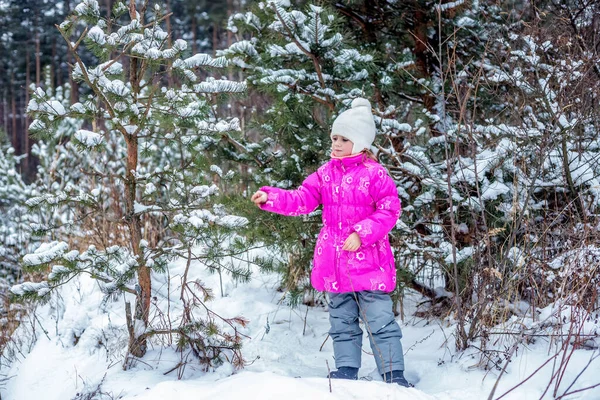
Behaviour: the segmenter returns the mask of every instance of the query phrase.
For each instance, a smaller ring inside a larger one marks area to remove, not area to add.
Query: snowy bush
[[[307,4],[301,9],[289,3],[259,2],[248,12],[231,15],[228,28],[241,40],[222,54],[247,73],[251,87],[267,92],[273,99],[258,126],[256,183],[291,188],[327,158],[330,121],[357,95],[372,99],[379,134],[375,144],[378,158],[394,176],[403,205],[403,215],[392,235],[402,288],[414,289],[428,298],[429,309],[422,315],[454,316],[458,319],[457,346],[462,349],[492,326],[513,316],[524,314],[555,301],[556,284],[546,284],[543,277],[551,275],[547,265],[563,250],[578,249],[588,240],[596,240],[598,171],[597,121],[598,69],[593,39],[596,29],[591,16],[596,5],[547,6],[546,15],[489,3],[452,2],[440,7],[418,1],[418,16],[411,5],[396,2],[370,8],[361,3],[344,4],[331,1]],[[317,214],[294,222],[259,215],[265,240],[282,251],[283,285],[297,291],[306,287]],[[587,239],[568,243],[560,239],[577,233],[584,226]],[[283,226],[290,236],[273,232],[272,226]],[[547,23],[555,17],[566,24]],[[535,281],[544,289],[535,293]]]

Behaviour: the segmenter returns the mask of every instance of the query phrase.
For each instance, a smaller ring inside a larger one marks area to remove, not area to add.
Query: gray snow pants
[[[363,332],[359,325],[359,318],[363,320],[368,335],[379,373],[383,374],[391,371],[404,370],[404,360],[401,342],[402,332],[394,317],[391,296],[387,293],[376,291],[364,291],[349,293],[329,293],[329,310],[331,327],[329,333],[333,340],[333,345],[336,368],[345,367],[360,368]]]

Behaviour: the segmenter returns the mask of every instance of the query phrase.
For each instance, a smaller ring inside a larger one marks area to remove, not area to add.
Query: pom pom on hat
[[[354,99],[351,104],[351,108],[362,107],[366,107],[369,109],[369,113],[371,109],[371,105],[368,99],[362,98],[359,97]]]
[[[366,98],[355,98],[351,104],[351,108],[343,112],[334,120],[330,136],[337,135],[342,136],[353,142],[353,147],[352,154],[356,154],[360,152],[364,149],[369,149],[375,139],[376,129],[375,124],[371,110],[371,104]]]

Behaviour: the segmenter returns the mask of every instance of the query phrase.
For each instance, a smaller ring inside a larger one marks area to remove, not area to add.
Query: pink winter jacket
[[[388,238],[388,233],[394,226],[400,216],[401,206],[395,184],[383,166],[361,154],[342,158],[333,158],[304,180],[301,186],[295,191],[263,186],[260,190],[267,193],[268,201],[260,206],[264,210],[290,216],[311,213],[318,205],[323,204],[322,218],[323,226],[318,237],[314,254],[314,264],[311,276],[311,283],[316,290],[340,293],[366,290],[393,291],[396,285],[396,273],[394,260]],[[362,242],[360,248],[354,252],[342,250],[343,245],[348,236],[354,232],[358,233]]]

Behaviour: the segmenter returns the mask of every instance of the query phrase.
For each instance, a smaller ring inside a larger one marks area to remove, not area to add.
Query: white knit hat
[[[373,116],[371,110],[371,104],[366,98],[355,98],[351,104],[351,108],[343,112],[334,120],[330,136],[337,135],[345,137],[353,142],[352,154],[356,154],[360,152],[364,149],[369,149],[375,139],[376,129]]]

